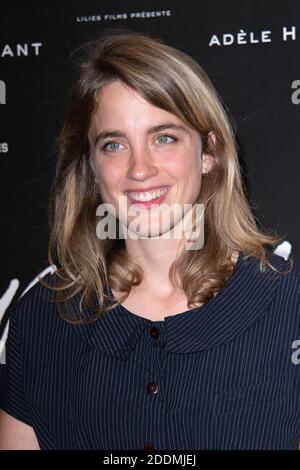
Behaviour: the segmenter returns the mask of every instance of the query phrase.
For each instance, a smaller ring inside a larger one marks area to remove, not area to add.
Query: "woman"
[[[300,440],[299,367],[295,358],[295,342],[299,337],[299,268],[271,252],[281,238],[263,232],[258,226],[246,197],[238,162],[234,133],[216,91],[202,68],[188,55],[146,35],[122,30],[105,32],[99,40],[80,49],[78,73],[74,81],[68,115],[59,140],[59,156],[53,190],[49,261],[58,264],[58,270],[36,285],[21,298],[11,315],[7,352],[7,399],[3,406],[1,422],[1,448],[57,449],[296,449]]]

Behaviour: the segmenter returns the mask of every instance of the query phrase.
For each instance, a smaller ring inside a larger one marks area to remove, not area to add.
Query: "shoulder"
[[[274,314],[274,321],[277,316],[275,313],[279,314],[279,320],[283,322],[291,320],[300,327],[300,266],[290,256],[287,260],[280,256],[268,250],[266,254],[268,263],[264,270],[262,265],[258,259],[250,256],[242,256],[239,264],[241,273],[238,278],[237,287],[242,299],[246,300],[251,306],[251,310],[258,309],[265,312],[270,311]]]
[[[284,258],[273,253],[268,255],[268,260],[277,271],[278,281],[278,290],[283,294],[287,294],[296,298],[297,298],[299,302],[300,288],[300,264],[296,262],[291,257],[286,260]]]
[[[57,321],[58,314],[55,305],[55,291],[45,286],[44,283],[50,287],[54,285],[54,274],[47,274],[22,295],[14,305],[9,313],[10,329],[16,328],[16,324],[21,331],[30,329],[32,331],[37,330],[41,324],[49,326],[54,322]]]
[[[50,286],[55,284],[53,274],[48,274],[42,279],[43,283],[39,281],[30,288],[27,292],[22,295],[9,313],[9,323],[8,334],[6,344],[7,357],[15,355],[17,349],[19,357],[22,358],[23,367],[31,371],[31,365],[34,361],[36,370],[37,364],[44,364],[44,362],[53,358],[57,351],[64,350],[73,351],[78,349],[79,342],[81,339],[76,332],[76,326],[64,320],[61,316],[55,302],[56,291],[43,285],[45,283]]]
[[[300,285],[300,264],[294,261],[293,257],[289,257],[287,260],[280,256],[268,250],[266,256],[268,262],[265,271],[261,270],[259,261],[255,258],[245,256],[245,262],[248,267],[252,266],[252,271],[248,270],[245,270],[245,275],[249,274],[250,272],[256,274],[258,273],[269,280],[273,279],[279,289],[300,294],[299,293]]]
[[[283,321],[293,322],[298,329],[300,326],[300,265],[291,258],[287,260],[275,254],[270,254],[269,259],[270,263],[278,270],[274,275],[277,280],[277,286],[275,298],[273,299],[272,306],[274,310],[281,312],[281,317]]]

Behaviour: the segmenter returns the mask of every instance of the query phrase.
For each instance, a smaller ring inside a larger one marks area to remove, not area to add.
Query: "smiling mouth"
[[[156,199],[162,196],[163,194],[167,192],[169,188],[165,187],[159,188],[161,189],[156,190],[141,192],[133,192],[129,191],[124,193],[127,195],[132,199],[137,201],[146,202]]]
[[[170,188],[168,187],[164,187],[154,191],[136,192],[125,192],[125,194],[128,198],[130,202],[148,207],[154,204],[159,204],[165,199],[168,192]]]

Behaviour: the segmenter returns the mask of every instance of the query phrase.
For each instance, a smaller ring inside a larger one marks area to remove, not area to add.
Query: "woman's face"
[[[139,210],[139,219],[140,224],[138,233],[142,236],[149,236],[149,215],[153,237],[168,231],[178,222],[180,216],[177,211],[174,218],[161,220],[156,209],[164,208],[166,215],[173,204],[182,208],[187,204],[194,204],[200,192],[202,171],[209,170],[213,158],[202,153],[202,143],[198,133],[172,114],[151,104],[132,89],[118,80],[104,86],[98,96],[98,108],[93,117],[89,133],[91,148],[91,156],[95,169],[96,177],[103,202],[113,206],[119,219],[131,221],[128,217],[128,208]],[[161,206],[152,206],[155,201]]]

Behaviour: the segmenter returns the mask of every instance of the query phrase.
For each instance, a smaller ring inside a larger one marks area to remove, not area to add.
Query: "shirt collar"
[[[230,341],[245,331],[256,321],[266,313],[267,309],[275,294],[280,275],[268,267],[264,273],[259,271],[259,261],[251,257],[246,259],[244,254],[240,252],[235,271],[220,292],[207,303],[202,306],[171,316],[167,316],[163,321],[152,321],[134,314],[130,312],[121,305],[108,312],[103,313],[101,318],[92,324],[75,326],[76,330],[91,347],[120,359],[126,359],[132,351],[144,329],[154,326],[161,326],[165,329],[166,345],[167,350],[172,353],[191,353],[219,346]],[[268,257],[272,265],[279,270],[286,270],[289,264],[283,258],[272,253],[268,253]]]

